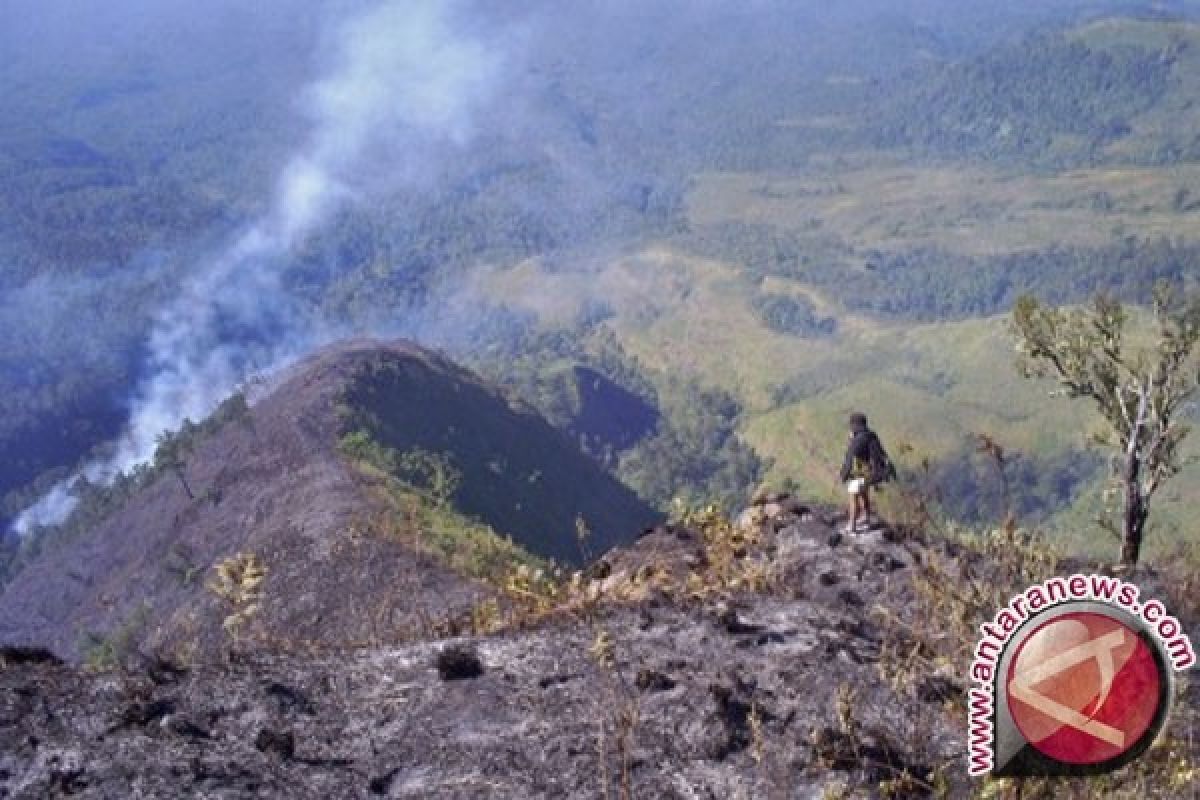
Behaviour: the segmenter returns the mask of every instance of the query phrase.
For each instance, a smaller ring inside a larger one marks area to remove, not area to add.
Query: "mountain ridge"
[[[658,517],[542,419],[444,357],[410,343],[357,339],[329,346],[279,374],[244,413],[193,445],[178,473],[166,469],[91,530],[48,546],[17,574],[0,595],[0,641],[41,644],[69,657],[81,657],[88,642],[121,635],[154,647],[210,650],[224,644],[225,602],[204,587],[220,562],[250,552],[265,566],[264,602],[256,622],[264,632],[302,642],[363,640],[385,630],[392,636],[465,613],[496,593],[476,576],[459,574],[423,542],[423,516],[409,518],[376,490],[387,476],[363,477],[338,446],[357,401],[378,411],[391,400],[402,419],[392,431],[421,428],[421,436],[453,440],[445,398],[459,397],[476,417],[458,420],[464,430],[527,439],[537,446],[527,455],[546,475],[542,485],[516,483],[527,476],[491,475],[490,496],[500,498],[495,506],[467,503],[480,520],[460,524],[488,527],[519,538],[534,555],[563,557],[575,550],[575,516],[582,515],[593,528],[596,553],[632,535]],[[559,495],[527,530],[509,527],[525,518],[518,509],[504,508],[519,485],[526,494],[514,502],[535,505],[542,491]],[[372,399],[346,396],[357,391],[370,395],[372,370],[393,368],[401,377]],[[446,452],[465,461],[463,444],[450,442]],[[479,480],[478,463],[466,476]]]

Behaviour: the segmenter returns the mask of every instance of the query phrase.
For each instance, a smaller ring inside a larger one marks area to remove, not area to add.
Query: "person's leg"
[[[861,492],[863,508],[864,525],[869,528],[872,523],[872,512],[870,500],[869,489],[866,485],[864,485]]]
[[[854,493],[849,493],[849,505],[848,520],[846,526],[846,531],[853,531],[857,523],[858,511],[858,496]]]

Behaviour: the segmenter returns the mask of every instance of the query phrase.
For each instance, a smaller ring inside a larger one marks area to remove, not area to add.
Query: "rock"
[[[368,784],[368,789],[371,794],[376,795],[386,795],[389,791],[396,777],[400,771],[400,767],[394,767],[381,775],[371,778]]]
[[[288,731],[276,731],[266,728],[261,728],[254,741],[255,748],[261,752],[274,755],[284,760],[291,760],[295,753],[295,742],[294,735]]]
[[[635,684],[639,690],[657,692],[669,690],[675,687],[675,681],[667,675],[659,671],[646,668],[639,670],[635,679]]]
[[[758,531],[767,520],[768,516],[764,508],[759,506],[755,506],[741,512],[736,519],[735,523],[735,527],[742,531],[753,532]]]
[[[741,620],[735,608],[722,602],[717,606],[715,617],[717,624],[728,633],[737,635],[749,633],[757,633],[763,629],[761,625],[750,624]]]
[[[456,643],[444,647],[438,654],[435,661],[435,665],[442,680],[446,681],[472,679],[481,676],[485,670],[475,647],[464,643]]]
[[[117,728],[131,727],[144,727],[152,722],[163,718],[175,711],[176,703],[168,698],[163,698],[144,703],[136,702],[126,708],[122,714]]]
[[[811,516],[811,509],[805,504],[794,498],[789,497],[779,502],[783,513],[794,515],[803,518],[807,516]]]
[[[285,713],[294,711],[306,715],[311,716],[315,714],[315,710],[307,696],[299,690],[275,681],[271,681],[266,684],[265,689],[266,694],[277,701],[279,710]]]
[[[850,589],[844,589],[838,592],[838,599],[843,603],[848,606],[859,608],[864,605],[864,601],[858,593]]]
[[[870,567],[884,573],[888,573],[905,568],[907,564],[888,553],[880,551],[875,551],[868,556],[867,563]]]
[[[63,665],[62,660],[49,650],[42,647],[18,646],[2,646],[0,650],[0,667],[11,665],[41,664],[56,665]]]
[[[695,541],[697,537],[696,532],[688,528],[681,526],[670,525],[666,526],[666,530],[678,540],[688,542]]]
[[[575,676],[568,674],[554,674],[539,678],[538,683],[539,688],[545,689],[550,687],[568,683]]]
[[[715,611],[715,619],[718,625],[727,631],[732,627],[739,624],[736,610],[727,604],[722,603],[718,605]]]
[[[161,685],[175,683],[182,679],[188,672],[187,668],[159,655],[155,655],[146,659],[143,664],[149,678],[155,683]]]
[[[166,730],[177,735],[195,739],[211,739],[211,732],[204,726],[195,720],[190,714],[170,714],[161,720],[160,725]]]
[[[584,577],[589,581],[602,581],[608,578],[612,573],[612,566],[605,558],[597,561],[584,570]]]

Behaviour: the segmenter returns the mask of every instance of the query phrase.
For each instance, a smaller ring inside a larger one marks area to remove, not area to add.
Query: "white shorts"
[[[865,489],[865,480],[861,478],[857,478],[851,480],[846,483],[847,492],[851,495],[860,495]]]

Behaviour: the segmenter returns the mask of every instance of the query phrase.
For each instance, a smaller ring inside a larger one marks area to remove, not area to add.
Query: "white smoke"
[[[150,339],[149,377],[136,391],[130,421],[113,458],[87,466],[81,474],[92,482],[109,482],[118,472],[152,458],[159,433],[177,428],[185,418],[201,419],[253,372],[269,369],[301,354],[325,338],[320,326],[284,288],[282,278],[290,255],[339,208],[364,193],[384,175],[392,183],[420,176],[437,147],[468,143],[481,105],[493,90],[500,60],[494,48],[455,32],[455,9],[451,0],[398,0],[377,6],[344,24],[337,37],[335,63],[327,76],[306,89],[302,97],[312,125],[307,145],[290,159],[281,173],[270,211],[254,223],[225,251],[199,267],[174,301],[159,314]],[[17,533],[64,521],[77,501],[68,489],[80,475],[62,482],[16,519]]]

